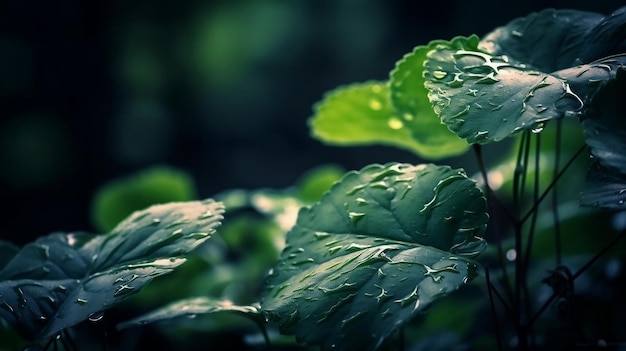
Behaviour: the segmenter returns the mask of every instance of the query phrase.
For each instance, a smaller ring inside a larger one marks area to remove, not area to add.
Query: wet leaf
[[[24,337],[30,340],[43,340],[87,319],[92,315],[108,309],[120,301],[136,293],[154,277],[170,272],[185,261],[185,255],[210,237],[222,218],[223,206],[211,199],[200,202],[172,203],[154,206],[134,213],[115,227],[108,235],[98,235],[83,233],[56,233],[43,237],[23,247],[0,272],[0,315],[12,325]]]
[[[480,42],[479,48],[493,55],[505,55],[513,60],[526,63],[535,69],[547,72],[551,72],[576,65],[582,51],[587,44],[587,38],[594,28],[603,21],[603,15],[597,13],[566,9],[546,9],[539,12],[529,14],[528,16],[517,18],[487,34]],[[596,58],[592,58],[590,60],[581,62],[588,62]],[[602,55],[597,58],[603,57],[608,55]]]
[[[436,132],[435,136],[428,136],[428,141],[422,137],[428,135],[422,130],[423,126],[408,122],[406,116],[402,116],[394,108],[390,100],[389,88],[386,82],[368,82],[341,87],[327,94],[322,101],[316,104],[314,110],[315,114],[309,121],[314,137],[329,144],[354,146],[365,145],[387,145],[406,149],[420,156],[433,159],[462,154],[467,148],[466,143],[458,140],[449,143],[450,136],[441,137],[445,142],[432,143],[433,140],[441,140],[436,136],[451,134],[444,128],[435,127],[431,132]],[[427,122],[428,126],[439,124],[436,119],[432,124]]]
[[[150,312],[144,315],[118,325],[118,329],[122,329],[126,328],[139,326],[157,322],[168,321],[183,317],[189,317],[193,318],[199,315],[205,315],[224,312],[236,313],[250,318],[259,324],[263,320],[259,307],[253,305],[243,306],[235,305],[231,300],[221,300],[208,297],[195,297],[175,302]]]
[[[505,56],[494,56],[477,49],[478,38],[473,36],[468,38],[458,36],[449,42],[440,42],[428,54],[424,69],[425,85],[429,92],[429,98],[435,111],[449,128],[470,143],[482,144],[499,141],[516,134],[522,130],[541,131],[545,122],[567,115],[575,115],[582,106],[582,101],[570,88],[565,80],[531,69],[523,63],[514,61]]]
[[[433,41],[427,46],[418,46],[410,53],[406,55],[397,63],[395,68],[390,74],[390,96],[397,114],[411,131],[414,139],[418,140],[423,144],[442,147],[452,150],[454,155],[470,148],[468,144],[450,131],[446,125],[442,123],[438,115],[433,111],[428,96],[428,91],[424,85],[425,81],[423,76],[424,64],[428,52],[441,41]]]
[[[614,79],[609,78],[600,84],[596,93],[585,111],[582,124],[587,145],[589,145],[591,153],[602,165],[616,170],[626,175],[626,103],[622,95],[626,89],[626,66],[608,69],[606,74],[612,74]],[[626,55],[620,58],[626,63]],[[605,64],[604,67],[612,67]]]
[[[614,170],[602,166],[596,162],[589,169],[585,183],[581,195],[581,205],[607,209],[626,209],[626,175],[620,173]]]
[[[19,251],[19,247],[15,245],[10,242],[4,240],[0,240],[0,269],[4,268],[4,267]]]
[[[487,221],[485,200],[480,189],[460,170],[443,166],[390,163],[386,165],[371,165],[357,172],[350,172],[325,195],[319,203],[300,211],[296,225],[287,235],[287,245],[268,279],[262,308],[270,321],[278,322],[282,333],[295,334],[300,343],[308,345],[321,345],[322,349],[374,349],[399,327],[427,308],[431,302],[469,282],[476,274],[476,264],[470,259],[484,250],[485,242],[482,237]]]

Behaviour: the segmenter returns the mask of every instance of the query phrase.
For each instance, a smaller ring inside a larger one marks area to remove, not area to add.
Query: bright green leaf
[[[438,41],[433,41],[427,46],[419,46],[397,63],[395,68],[390,74],[390,87],[391,99],[398,115],[402,117],[402,121],[411,131],[414,139],[418,140],[423,144],[441,147],[453,150],[452,154],[461,153],[470,146],[449,130],[441,121],[438,115],[434,113],[428,98],[428,91],[424,85],[423,69],[427,54]]]
[[[173,203],[153,206],[145,210],[136,212],[119,224],[108,235],[96,235],[85,233],[56,233],[43,237],[23,247],[0,272],[0,315],[29,340],[43,340],[98,314],[137,292],[154,277],[170,272],[185,261],[185,255],[210,237],[220,223],[224,209],[221,203],[207,200],[201,202]]]
[[[434,49],[429,51],[424,70],[429,97],[435,111],[449,128],[471,143],[481,144],[498,141],[516,134],[523,130],[541,131],[547,121],[567,115],[574,115],[582,106],[582,102],[565,81],[544,73],[529,69],[524,64],[515,62],[504,56],[493,56],[477,49],[478,39],[475,35],[469,38],[457,37],[449,42],[438,42]]]
[[[262,308],[270,320],[280,323],[281,332],[295,335],[301,344],[321,345],[323,349],[374,349],[398,328],[437,299],[467,283],[476,275],[476,264],[470,259],[484,250],[485,242],[482,238],[487,220],[485,199],[481,191],[462,171],[443,166],[427,165],[388,164],[384,166],[372,164],[358,172],[350,172],[315,205],[301,210],[296,224],[287,237],[287,245],[268,279]]]
[[[413,124],[407,124],[406,118],[399,115],[392,105],[389,95],[389,88],[385,82],[368,82],[341,87],[327,94],[322,101],[316,104],[314,109],[315,113],[309,122],[312,129],[313,136],[329,144],[354,146],[379,144],[394,146],[408,150],[418,155],[432,159],[446,157],[461,154],[467,149],[467,145],[457,140],[451,143],[431,144],[430,140],[422,140],[417,138],[423,131],[413,131]],[[435,128],[436,135],[447,131]],[[450,137],[443,137],[445,141]]]
[[[310,204],[320,200],[323,194],[328,191],[335,182],[341,179],[345,171],[342,167],[335,165],[322,165],[307,172],[296,182],[295,189],[296,197],[304,203],[306,204]]]

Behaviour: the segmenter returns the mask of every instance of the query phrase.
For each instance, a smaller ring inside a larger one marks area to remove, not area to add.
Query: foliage
[[[473,149],[479,169],[475,177],[450,166],[399,163],[375,164],[345,173],[334,165],[312,171],[291,189],[230,190],[216,195],[213,200],[156,205],[131,215],[105,235],[55,232],[21,248],[1,242],[0,315],[25,338],[49,347],[58,335],[88,319],[94,319],[136,292],[153,278],[170,272],[190,257],[198,260],[187,272],[151,292],[182,290],[184,296],[166,295],[168,304],[118,325],[122,330],[169,322],[177,334],[191,317],[206,316],[195,327],[196,332],[224,332],[227,321],[209,329],[210,321],[232,312],[253,320],[266,344],[283,342],[276,334],[296,335],[288,346],[318,346],[323,350],[375,350],[411,342],[413,348],[447,349],[452,343],[461,348],[501,350],[506,339],[515,349],[558,348],[604,341],[620,336],[621,316],[615,298],[625,291],[617,281],[623,277],[620,261],[626,227],[623,209],[626,198],[625,104],[621,96],[626,84],[626,6],[608,16],[582,11],[549,9],[514,20],[480,38],[476,35],[429,42],[404,56],[390,73],[388,81],[370,81],[343,86],[326,94],[315,106],[309,124],[313,136],[331,145],[390,145],[410,151],[419,157],[434,159],[456,156]],[[156,192],[145,178],[112,186],[99,195],[110,203]],[[493,144],[513,146],[496,160],[486,159],[486,152]],[[231,216],[214,239],[206,241],[222,220],[223,205]],[[190,183],[173,175],[167,187],[191,189]],[[447,327],[445,343],[428,337]],[[236,322],[229,325],[242,333],[255,333]],[[99,209],[105,226],[115,217]],[[611,315],[607,322],[592,322],[604,313]],[[609,292],[597,292],[596,283]],[[584,319],[581,310],[593,317]]]

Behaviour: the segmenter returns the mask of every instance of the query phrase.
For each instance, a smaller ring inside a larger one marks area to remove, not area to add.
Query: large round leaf
[[[547,9],[522,17],[514,19],[506,25],[498,28],[488,34],[481,40],[479,48],[493,55],[505,55],[514,60],[532,65],[536,69],[546,72],[550,72],[574,66],[579,63],[587,63],[614,54],[622,53],[626,47],[626,36],[625,25],[626,7],[622,7],[609,16],[604,16],[598,13],[567,9]]]
[[[23,247],[0,271],[0,315],[19,331],[21,335],[30,340],[43,340],[79,323],[134,294],[155,277],[170,272],[185,261],[185,255],[194,248],[208,239],[220,222],[224,210],[222,204],[211,200],[157,205],[142,211],[137,211],[119,224],[108,235],[97,235],[85,233],[56,233],[43,237]]]
[[[425,85],[429,92],[428,96],[436,112],[450,129],[469,142],[482,144],[499,141],[523,130],[541,131],[547,121],[570,114],[575,114],[582,106],[582,101],[570,88],[565,80],[529,68],[524,64],[515,62],[504,56],[494,56],[477,49],[478,38],[473,36],[468,38],[458,37],[449,42],[439,42],[433,50],[429,51],[424,66]]]
[[[296,225],[287,235],[287,245],[267,281],[267,287],[261,307],[270,321],[279,322],[282,333],[295,334],[301,344],[321,345],[322,349],[357,350],[373,349],[380,345],[388,336],[435,300],[469,282],[476,274],[476,264],[470,259],[484,250],[485,242],[482,237],[487,223],[486,204],[482,192],[462,171],[443,166],[427,165],[388,164],[369,166],[358,172],[350,172],[326,194],[318,204],[300,211]]]

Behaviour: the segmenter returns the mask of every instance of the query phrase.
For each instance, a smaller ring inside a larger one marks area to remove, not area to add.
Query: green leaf
[[[434,113],[428,98],[428,91],[424,85],[425,81],[423,75],[424,63],[427,54],[438,41],[433,41],[427,46],[419,46],[397,63],[395,68],[390,74],[390,89],[391,99],[398,115],[402,117],[403,122],[411,130],[413,138],[419,141],[423,144],[450,149],[453,154],[459,154],[468,149],[469,145],[449,130],[440,120],[439,116]]]
[[[504,56],[493,56],[477,49],[478,39],[475,35],[469,38],[457,37],[449,42],[437,42],[433,50],[429,51],[424,69],[425,85],[429,92],[429,98],[435,111],[449,128],[470,143],[482,144],[499,141],[523,130],[541,131],[547,121],[567,115],[575,115],[582,106],[582,100],[571,91],[567,82],[554,76],[530,69],[524,64],[513,61]]]
[[[329,144],[354,146],[379,144],[393,146],[408,150],[420,156],[431,158],[441,158],[461,154],[468,148],[464,142],[457,141],[449,143],[450,137],[443,137],[444,142],[432,144],[437,139],[433,137],[429,140],[422,140],[419,136],[424,135],[424,131],[415,129],[418,125],[408,124],[405,117],[401,117],[392,105],[389,95],[389,88],[385,82],[367,82],[341,87],[328,93],[321,102],[317,103],[314,108],[314,115],[309,121],[313,136]],[[444,129],[434,129],[435,135],[441,135],[442,132],[450,134]]]
[[[10,242],[4,240],[0,240],[0,269],[4,268],[9,261],[19,252],[19,247],[15,245]]]
[[[92,201],[92,220],[98,231],[108,232],[120,221],[125,218],[133,212],[155,204],[179,201],[190,201],[196,198],[196,192],[193,180],[189,174],[183,171],[163,166],[157,166],[134,174],[111,181],[100,188],[96,193]]]
[[[620,173],[614,170],[602,166],[596,161],[589,169],[585,183],[581,195],[581,205],[609,209],[617,209],[621,210],[626,209],[626,175]]]
[[[485,242],[482,237],[487,220],[485,199],[481,191],[462,171],[443,166],[393,164],[371,165],[357,172],[350,172],[315,205],[301,210],[296,224],[287,236],[287,245],[268,279],[262,308],[271,321],[280,323],[281,333],[295,334],[300,343],[308,345],[321,345],[323,349],[374,349],[398,328],[437,299],[467,283],[476,275],[476,264],[470,259],[484,250]]]
[[[582,124],[587,145],[589,145],[591,153],[603,166],[612,168],[626,175],[626,107],[624,103],[623,94],[626,89],[626,70],[624,66],[613,67],[609,71],[600,67],[612,67],[602,63],[595,68],[614,76],[605,79],[603,83],[599,84],[597,91],[584,111]],[[622,59],[626,64],[626,55],[617,58]]]
[[[205,315],[224,312],[236,313],[250,318],[257,323],[260,324],[264,321],[258,306],[251,305],[247,306],[241,306],[233,304],[231,300],[221,300],[208,297],[194,297],[175,302],[128,321],[118,324],[118,329],[140,326],[155,322],[168,321],[183,317],[194,317],[200,315]]]
[[[136,212],[119,224],[108,235],[96,235],[84,233],[56,233],[43,237],[23,247],[0,272],[0,314],[28,340],[42,340],[52,337],[61,331],[111,307],[120,301],[136,293],[154,277],[170,272],[185,261],[185,255],[210,237],[222,220],[223,206],[209,199],[201,202],[173,203],[153,206],[145,210]]]
[[[295,197],[306,204],[310,204],[319,201],[324,193],[327,192],[334,183],[341,179],[345,171],[342,167],[335,165],[322,165],[308,171],[296,182],[295,189]]]
[[[588,63],[615,54],[623,53],[626,48],[626,33],[624,29],[626,25],[626,7],[622,7],[607,17],[597,13],[566,9],[546,9],[540,12],[516,19],[486,35],[479,44],[479,48],[493,55],[505,55],[514,60],[532,65],[536,69],[546,72],[550,72],[577,65],[579,63]]]

